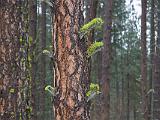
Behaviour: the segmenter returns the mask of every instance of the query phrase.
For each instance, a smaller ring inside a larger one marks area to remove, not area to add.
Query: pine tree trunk
[[[127,91],[126,89],[127,93],[127,106],[126,104],[127,110],[126,108],[127,112],[126,111],[127,115],[127,120],[130,120],[130,79],[131,81],[130,73],[131,72],[127,71],[126,77],[127,83],[126,82],[127,86]],[[130,67],[128,66],[130,65],[129,62],[130,64],[129,57],[129,48],[130,50],[129,39],[127,45],[128,46],[127,49],[127,57],[126,66]],[[127,68],[128,69],[129,71],[129,68]]]
[[[104,44],[104,47],[102,51],[102,76],[100,86],[101,84],[101,93],[102,91],[101,98],[101,111],[100,111],[101,113],[99,117],[101,117],[98,119],[103,120],[109,120],[110,116],[109,115],[110,107],[109,103],[110,105],[110,100],[109,95],[110,89],[109,84],[111,83],[109,83],[111,75],[110,77],[110,71],[111,55],[111,37],[112,21],[112,2],[114,1],[110,0],[106,0],[105,3],[105,15],[104,32],[103,40]]]
[[[83,23],[83,16],[82,12],[83,6],[83,1],[81,0],[56,0],[55,3],[55,12],[54,21],[55,19],[54,26],[54,32],[53,45],[54,49],[55,67],[55,76],[54,80],[55,82],[55,86],[57,90],[56,96],[54,97],[54,101],[55,119],[58,120],[89,120],[89,107],[87,102],[86,93],[88,89],[89,83],[89,78],[86,51],[87,50],[85,41],[84,39],[80,39],[79,34],[80,27]]]
[[[124,120],[125,112],[125,85],[124,78],[125,74],[124,76],[124,70],[123,72],[124,67],[123,64],[124,64],[123,60],[124,56],[123,55],[124,53],[122,49],[121,50],[121,59],[120,57],[121,61],[120,59],[121,63],[120,62],[121,66],[120,66],[122,70],[121,69],[120,75],[121,73],[121,92],[122,90],[121,95],[121,101],[120,114],[120,120]],[[123,40],[120,41],[121,49],[123,45]]]
[[[31,89],[32,93],[31,91],[32,97],[31,95],[32,99],[32,103],[31,101],[32,107],[32,111],[33,115],[32,118],[33,120],[37,120],[36,104],[36,83],[35,79],[36,75],[36,68],[35,53],[36,44],[37,28],[37,1],[35,0],[29,0],[28,6],[29,4],[29,10],[28,8],[29,12],[29,38],[30,36],[32,40],[32,44],[30,50],[30,51],[32,55],[32,59],[31,64],[32,68],[31,69],[31,76],[32,82],[31,80],[32,91]]]
[[[149,120],[148,111],[148,103],[147,88],[147,56],[146,41],[146,17],[147,1],[145,0],[140,1],[142,2],[142,10],[141,25],[141,86],[142,102],[142,109],[143,117],[145,120]]]
[[[0,116],[1,120],[15,120],[20,118],[20,110],[21,100],[19,92],[19,88],[22,81],[21,80],[21,74],[20,55],[20,38],[21,32],[20,34],[21,28],[21,10],[20,8],[21,2],[16,0],[12,0],[8,1],[0,1],[0,50],[0,67],[1,65],[0,74]]]
[[[45,93],[44,89],[45,89],[46,69],[46,63],[45,56],[43,53],[41,56],[40,64],[41,62],[40,67],[40,94],[39,109],[40,115],[38,116],[38,120],[44,120],[45,118]],[[40,50],[42,54],[43,52],[43,51],[46,47],[46,4],[43,0],[41,3],[42,13],[40,21]]]
[[[89,15],[87,16],[86,17],[86,22],[89,22],[95,18],[96,18],[97,10],[98,0],[87,0],[87,8],[86,15]],[[89,70],[90,82],[96,82],[92,79],[92,75],[95,75],[96,69],[96,62],[98,66],[97,66],[99,70],[100,63],[99,65],[98,63],[101,59],[98,58],[97,60],[97,56],[93,56],[93,57],[89,59],[89,65],[90,63]],[[97,96],[96,99],[93,100],[92,102],[93,102],[91,110],[91,118],[92,120],[96,120],[99,116],[96,111],[99,111],[99,105],[98,107],[99,102],[98,104],[99,100]],[[95,29],[91,30],[88,36],[88,46],[89,46],[95,41],[94,34],[94,30]],[[98,80],[97,82],[99,82],[100,79],[96,79]],[[100,54],[99,52],[96,54]]]
[[[87,9],[86,13],[88,14],[85,14],[89,16],[86,16],[86,22],[90,22],[92,19],[96,18],[97,9],[98,1],[99,0],[87,0],[88,5],[87,3]],[[89,45],[94,42],[94,30],[91,30],[89,35],[88,36]]]
[[[155,75],[154,68],[154,60],[155,46],[155,16],[154,18],[155,12],[155,0],[151,0],[151,22],[150,20],[151,28],[151,32],[150,47],[150,61],[151,65],[150,72],[149,84],[149,88],[150,90],[153,89],[152,85],[154,78],[154,73]],[[149,92],[149,102],[148,106],[149,104],[148,110],[149,108],[149,118],[152,119],[152,106],[153,100],[152,102],[153,95],[152,91],[150,94]]]
[[[157,9],[158,15],[157,13],[158,17],[158,28],[157,32],[158,34],[156,47],[155,56],[155,72],[154,70],[155,74],[154,81],[153,80],[154,91],[153,98],[154,96],[153,107],[153,119],[155,120],[159,120],[160,118],[160,1],[158,1],[158,7],[157,5],[158,11]]]

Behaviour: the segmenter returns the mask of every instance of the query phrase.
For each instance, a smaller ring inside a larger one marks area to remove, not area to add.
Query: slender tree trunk
[[[21,82],[21,76],[20,51],[20,47],[21,23],[21,10],[20,8],[21,2],[16,0],[12,0],[8,1],[0,1],[0,50],[0,99],[0,116],[1,120],[14,120],[19,119],[21,110],[20,112],[21,99],[19,93],[19,87]]]
[[[83,23],[83,15],[82,11],[83,7],[83,1],[81,0],[56,0],[55,3],[55,12],[54,21],[55,19],[54,26],[54,33],[53,44],[54,48],[55,68],[55,76],[54,80],[55,82],[55,86],[57,90],[57,94],[54,98],[55,118],[57,120],[88,120],[89,118],[89,107],[87,102],[86,93],[88,89],[89,83],[88,65],[86,52],[87,48],[84,39],[80,39],[78,34],[79,34],[80,27]]]
[[[44,89],[45,89],[46,69],[46,64],[45,55],[42,54],[41,57],[40,64],[41,62],[40,67],[40,81],[41,79],[40,84],[40,96],[39,100],[40,98],[39,108],[40,114],[38,120],[44,120],[45,118],[45,93]],[[40,21],[40,44],[41,48],[40,48],[41,53],[43,53],[43,51],[46,47],[46,3],[42,1],[41,3],[42,13]]]
[[[97,8],[98,0],[88,0],[86,1],[87,5],[86,3],[87,8],[86,13],[86,22],[90,22],[92,19],[96,18]],[[94,38],[94,28],[93,31],[92,29],[88,35],[88,39],[87,37],[88,41],[87,39],[88,43],[88,47],[89,46],[95,41]],[[91,63],[94,61],[94,57],[93,59],[89,58],[89,70],[90,82],[91,80],[91,76],[92,72],[90,71],[95,71],[94,64]]]
[[[87,9],[86,13],[88,14],[85,14],[89,16],[86,16],[86,22],[88,22],[95,18],[96,18],[97,9],[98,1],[99,0],[87,0]],[[92,30],[88,36],[89,45],[94,42],[94,30]]]
[[[91,3],[93,1],[89,0],[85,0],[86,12],[85,23],[89,22],[91,19],[90,20],[90,15]]]
[[[116,100],[117,98],[116,103],[116,117],[114,117],[118,120],[120,120],[120,90],[119,77],[118,67],[118,63],[117,60],[119,56],[117,55],[117,51],[116,47],[114,48],[115,52],[115,72],[116,76],[115,74],[116,84]],[[116,41],[115,37],[114,40],[114,44],[117,44]]]
[[[152,81],[154,80],[154,73],[155,75],[154,68],[154,61],[153,57],[154,59],[155,47],[155,18],[154,20],[155,16],[154,18],[155,12],[155,0],[151,0],[151,22],[150,20],[151,28],[151,32],[150,47],[150,60],[151,64],[150,73],[149,84],[149,88],[150,90],[153,89]],[[149,107],[148,110],[149,108],[149,119],[151,120],[152,118],[152,104],[153,100],[152,102],[153,93],[151,93],[153,92],[149,93],[149,105],[148,103]]]
[[[95,18],[96,18],[97,10],[98,0],[87,0],[88,5],[87,6],[87,10],[86,12],[88,16],[86,16],[86,22],[89,22]],[[100,65],[100,64],[97,63],[101,60],[101,59],[98,58],[97,60],[97,56],[93,56],[93,57],[89,59],[89,65],[90,63],[89,70],[90,82],[96,82],[94,81],[93,81],[92,77],[93,73],[95,77],[96,76],[95,72],[97,67],[96,68],[96,64],[97,64],[99,69]],[[95,113],[99,113],[96,111],[99,111],[99,106],[97,106],[99,103],[99,99],[97,98],[92,101],[93,102],[92,107],[93,105],[92,109],[93,108],[91,111],[91,119],[94,120],[98,119],[99,115]],[[91,30],[88,36],[88,46],[90,46],[95,40],[94,34],[94,30]],[[98,79],[98,81],[96,80],[98,83],[99,81],[101,79]],[[100,54],[99,52],[96,54]]]
[[[110,93],[109,85],[110,87],[109,83],[110,84],[109,82],[111,77],[110,75],[110,71],[111,55],[111,37],[112,21],[112,2],[114,1],[110,0],[106,0],[105,3],[105,15],[104,32],[103,41],[104,43],[104,47],[102,51],[102,70],[101,87],[101,92],[102,90],[101,99],[101,114],[99,119],[102,120],[109,120],[110,116],[109,115],[110,107],[109,103],[110,105],[109,91]]]
[[[143,117],[145,120],[149,120],[148,111],[148,104],[147,89],[147,56],[146,41],[146,17],[147,1],[145,0],[141,0],[142,4],[142,11],[141,26],[141,86],[142,102],[142,109]]]
[[[132,120],[137,120],[137,116],[136,107],[134,104],[133,108],[134,106],[133,111],[133,117],[134,119]]]
[[[130,73],[127,73],[127,120],[130,120],[130,110],[131,112],[130,108],[131,110],[130,99],[130,79],[131,81]]]
[[[121,75],[121,86],[122,84],[121,91],[122,91],[121,94],[121,102],[120,115],[120,120],[124,120],[125,108],[124,110],[125,106],[125,100],[124,102],[125,98],[124,100],[125,92],[125,86],[124,82],[125,84],[124,79],[124,71],[123,70],[124,68],[123,63],[124,65],[123,60],[124,62],[123,57],[123,53],[124,55],[122,48],[121,50],[121,59],[120,57],[121,61],[120,59],[121,63],[121,69],[122,69],[120,73]],[[120,41],[121,49],[123,46],[123,40]]]
[[[33,115],[32,119],[35,120],[37,120],[36,104],[36,83],[35,79],[36,75],[36,68],[35,53],[36,44],[37,28],[37,1],[35,0],[29,0],[28,6],[29,4],[29,10],[28,8],[29,12],[29,38],[30,36],[32,40],[32,44],[30,50],[30,51],[32,55],[32,59],[31,64],[32,64],[31,73],[31,79],[32,79],[31,83],[32,88],[31,93],[32,91],[31,95],[32,93],[32,111]]]
[[[156,44],[155,59],[155,75],[153,83],[154,87],[154,91],[153,98],[154,96],[153,107],[153,119],[155,120],[159,120],[160,118],[160,1],[158,1],[158,7],[157,5],[158,11],[157,9],[158,15],[157,13],[158,17],[158,26],[157,33],[158,35]]]

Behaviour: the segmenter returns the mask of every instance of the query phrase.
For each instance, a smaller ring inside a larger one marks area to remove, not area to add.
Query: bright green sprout
[[[56,89],[50,85],[48,85],[45,87],[45,91],[47,91],[54,96],[55,96],[55,93]]]
[[[44,49],[42,53],[46,55],[51,58],[53,57],[52,53],[53,54],[51,50],[50,51],[45,49],[45,51]]]
[[[48,47],[51,49],[54,47],[51,45]]]
[[[97,51],[98,49],[99,51],[99,47],[100,49],[103,45],[103,42],[93,42],[95,43],[91,44],[87,50],[88,57],[89,57],[96,53]]]
[[[50,51],[46,50],[43,50],[43,54],[50,54]]]
[[[90,86],[89,90],[86,94],[87,98],[88,97],[87,101],[88,101],[95,97],[95,95],[100,94],[101,93],[99,87],[99,85],[97,84],[91,83]]]
[[[95,18],[89,22],[81,27],[80,31],[81,39],[84,35],[88,35],[86,34],[89,33],[92,29],[99,30],[101,29],[104,22],[103,21],[101,18]]]
[[[81,29],[80,30],[81,32],[85,32],[91,29],[92,28],[94,28],[98,26],[102,26],[103,24],[103,20],[100,18],[94,18],[94,19],[87,23],[88,24],[83,25]]]
[[[12,93],[16,92],[15,91],[14,87],[13,89],[12,87],[9,92]]]

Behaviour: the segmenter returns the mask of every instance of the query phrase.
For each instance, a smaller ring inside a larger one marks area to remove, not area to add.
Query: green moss
[[[30,35],[29,37],[29,46],[31,46],[33,41],[32,37]]]
[[[20,42],[22,45],[23,40],[21,35],[20,38]]]
[[[91,44],[87,50],[88,57],[92,56],[96,51],[98,49],[102,47],[103,46],[103,42],[93,42],[95,43]]]
[[[9,92],[12,93],[16,92],[15,91],[14,87],[13,89],[12,87]]]

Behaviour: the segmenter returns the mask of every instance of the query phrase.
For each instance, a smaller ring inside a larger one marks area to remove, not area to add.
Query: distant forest
[[[160,120],[160,0],[0,0],[0,120]]]

